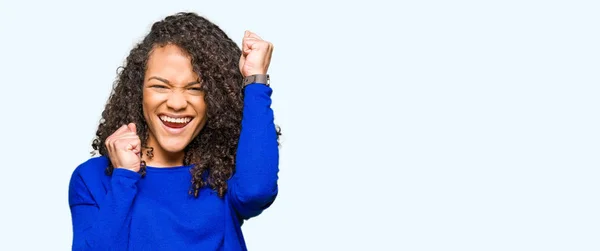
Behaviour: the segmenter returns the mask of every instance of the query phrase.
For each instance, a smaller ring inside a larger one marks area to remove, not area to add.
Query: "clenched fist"
[[[121,127],[106,139],[105,144],[107,148],[110,160],[114,168],[122,168],[137,172],[140,170],[141,155],[139,154],[141,150],[141,141],[136,132],[136,126],[134,123],[130,123]]]
[[[269,66],[273,49],[273,44],[267,41],[265,41],[256,34],[246,30],[242,43],[242,53],[239,64],[241,73],[244,77],[256,74],[266,74]]]

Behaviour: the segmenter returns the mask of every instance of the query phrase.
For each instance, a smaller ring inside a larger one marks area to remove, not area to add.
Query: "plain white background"
[[[89,4],[78,1],[0,1],[1,150],[0,197],[0,250],[69,250],[71,241],[71,225],[67,197],[68,180],[75,167],[89,157],[90,144],[118,67],[134,44],[145,35],[152,23],[178,11],[194,11],[214,21],[239,43],[246,28],[276,44],[270,71],[274,90],[273,107],[284,134],[280,165],[280,194],[273,207],[243,226],[249,250],[600,250],[599,158],[600,144],[599,94],[600,38],[598,31],[600,6],[594,1],[371,1],[350,2],[304,1],[295,2],[240,1],[236,2],[196,1],[105,1]]]

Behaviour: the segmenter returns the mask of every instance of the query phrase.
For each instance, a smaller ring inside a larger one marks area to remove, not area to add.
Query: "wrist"
[[[112,175],[114,177],[119,177],[128,179],[137,180],[141,178],[141,174],[133,170],[125,168],[114,168]]]

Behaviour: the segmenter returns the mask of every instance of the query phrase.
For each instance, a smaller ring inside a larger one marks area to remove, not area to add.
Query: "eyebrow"
[[[170,81],[166,80],[166,79],[155,76],[151,76],[153,77],[148,78],[148,82],[149,81],[153,79],[155,79],[169,85],[171,85]],[[186,87],[191,85],[198,84],[202,83],[198,80],[188,83],[185,85]]]

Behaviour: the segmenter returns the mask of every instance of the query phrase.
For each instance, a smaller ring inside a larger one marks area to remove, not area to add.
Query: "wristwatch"
[[[259,84],[263,84],[269,86],[270,84],[270,78],[268,74],[254,74],[256,75],[251,75],[244,78],[243,85],[243,87],[253,83]]]

